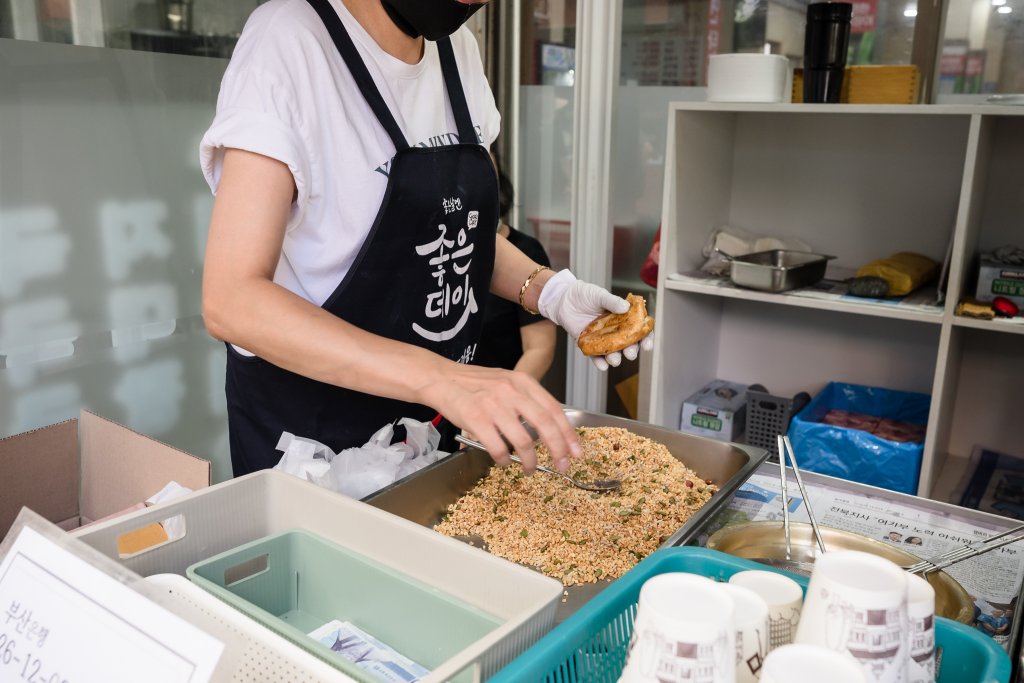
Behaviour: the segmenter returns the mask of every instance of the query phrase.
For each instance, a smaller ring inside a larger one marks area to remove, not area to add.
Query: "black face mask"
[[[430,41],[435,41],[450,35],[465,23],[483,4],[468,5],[454,0],[381,0],[382,5],[394,23],[404,32],[414,38],[421,36]]]

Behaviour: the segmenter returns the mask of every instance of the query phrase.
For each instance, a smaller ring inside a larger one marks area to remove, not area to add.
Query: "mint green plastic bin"
[[[249,543],[187,567],[187,576],[198,585],[359,681],[377,681],[306,634],[334,619],[348,621],[430,670],[436,667],[497,628],[501,620],[428,585],[306,531],[291,530]]]

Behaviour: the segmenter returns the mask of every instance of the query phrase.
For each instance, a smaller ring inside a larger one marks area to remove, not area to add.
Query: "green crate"
[[[348,621],[430,670],[436,667],[496,629],[502,620],[427,584],[306,531],[292,530],[256,540],[190,566],[186,574],[192,581],[283,636],[356,679],[369,682],[377,680],[306,634],[334,619]]]
[[[488,683],[616,683],[622,673],[628,652],[640,589],[647,579],[667,572],[683,572],[697,574],[719,581],[726,581],[736,572],[754,569],[777,572],[792,578],[806,591],[809,578],[779,570],[745,559],[698,547],[674,547],[654,552],[602,591],[568,619],[555,628],[491,679]],[[935,633],[938,669],[937,683],[1009,683],[1012,667],[1009,657],[993,640],[974,629],[937,616]]]

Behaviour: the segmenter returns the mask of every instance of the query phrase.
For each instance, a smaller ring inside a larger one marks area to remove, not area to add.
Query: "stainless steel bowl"
[[[724,527],[716,532],[708,539],[705,547],[803,574],[809,574],[818,553],[810,524],[791,523],[791,560],[786,559],[785,537],[782,522],[751,522]],[[861,534],[820,526],[825,546],[831,550],[855,550],[869,553],[885,558],[901,566],[910,565],[922,559],[912,554]],[[926,577],[936,592],[936,614],[968,625],[973,621],[974,605],[965,589],[949,575],[940,571]]]

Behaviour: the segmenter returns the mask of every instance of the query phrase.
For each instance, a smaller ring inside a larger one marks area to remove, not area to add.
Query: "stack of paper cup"
[[[908,611],[909,627],[908,632],[909,642],[909,679],[910,683],[934,683],[936,677],[935,670],[935,631],[934,626],[935,592],[932,586],[924,579],[915,575],[908,575]]]
[[[895,564],[881,557],[857,551],[832,551],[819,556],[815,562],[795,639],[797,643],[818,645],[842,653],[859,665],[869,683],[903,683],[907,681],[910,647],[908,635],[908,574]]]
[[[825,680],[829,683],[868,683],[859,666],[839,653],[820,646],[803,644],[789,644],[773,650],[766,659],[760,683],[821,683]]]
[[[698,680],[710,683],[734,683],[736,670],[736,642],[734,620],[735,609],[733,600],[722,585],[697,575],[684,573],[668,573],[655,576],[645,582],[641,588],[627,662],[620,683],[653,683],[664,680]]]
[[[729,580],[729,584],[742,586],[753,591],[763,599],[768,606],[769,627],[768,652],[792,642],[798,625],[802,608],[803,594],[801,587],[793,580],[776,572],[756,570],[749,570],[736,573]]]
[[[759,679],[765,658],[768,654],[769,608],[765,601],[756,593],[748,588],[730,582],[722,586],[733,600],[735,608],[734,625],[736,632],[736,683],[756,683]]]

